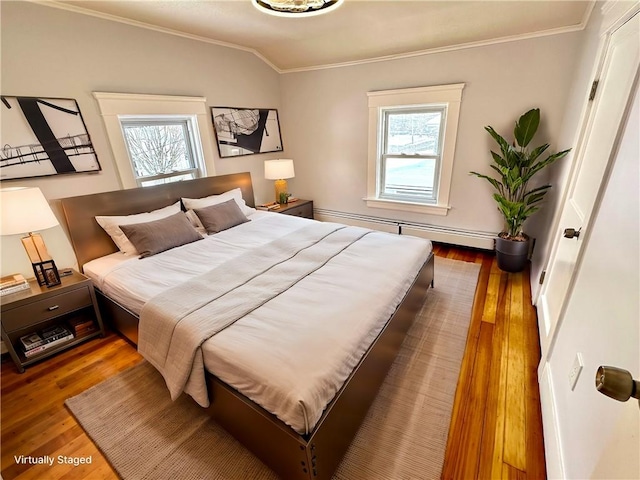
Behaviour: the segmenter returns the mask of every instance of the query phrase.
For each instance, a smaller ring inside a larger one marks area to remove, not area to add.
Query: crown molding
[[[507,36],[499,38],[421,50],[399,54],[395,54],[352,61],[295,68],[280,68],[273,63],[256,49],[175,30],[88,9],[72,5],[61,3],[55,0],[26,0],[32,3],[73,12],[133,26],[202,42],[252,53],[279,74],[296,73],[354,66],[449,52],[519,41],[580,31],[586,27],[596,2],[592,0],[580,23],[575,25],[550,29],[531,33]]]
[[[168,34],[202,42],[252,53],[278,73],[282,73],[282,71],[268,59],[255,49],[227,42],[216,40],[198,35],[191,34],[130,19],[114,15],[96,11],[72,5],[61,3],[55,0],[26,0],[32,3],[77,13],[115,22],[121,23],[162,33]]]
[[[286,69],[281,69],[281,73],[285,74],[327,69],[347,67],[387,61],[396,60],[455,51],[488,46],[537,38],[542,37],[564,34],[583,30],[586,26],[585,19],[579,24],[566,27],[560,27],[532,33],[515,35],[481,41],[464,43],[455,45],[434,48],[399,54],[395,54],[384,56],[360,60],[315,66]],[[592,4],[589,9],[589,16],[593,8]]]

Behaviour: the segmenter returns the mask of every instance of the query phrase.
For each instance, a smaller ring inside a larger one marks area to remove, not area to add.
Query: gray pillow
[[[144,223],[125,225],[119,226],[122,231],[140,254],[139,258],[143,258],[186,244],[202,239],[203,237],[196,231],[187,217],[182,211],[162,219]]]
[[[250,221],[242,212],[234,199],[218,204],[198,209],[194,209],[195,213],[200,220],[208,234],[216,233],[246,222]]]

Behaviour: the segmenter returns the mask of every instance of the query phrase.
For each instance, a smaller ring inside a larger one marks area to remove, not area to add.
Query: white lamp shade
[[[46,199],[39,188],[16,187],[18,188],[9,188],[0,190],[0,196],[1,216],[0,220],[1,228],[0,235],[6,235],[23,234],[55,227],[59,224]]]
[[[295,177],[294,166],[292,159],[278,159],[276,160],[269,160],[265,161],[265,178],[271,180],[287,179]]]

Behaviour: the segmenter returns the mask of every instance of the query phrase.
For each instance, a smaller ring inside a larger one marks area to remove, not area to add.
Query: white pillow
[[[197,209],[204,208],[213,205],[223,203],[229,200],[234,199],[240,208],[240,209],[245,216],[251,214],[257,210],[248,206],[242,196],[242,192],[240,188],[234,189],[218,195],[212,195],[207,197],[195,199],[186,198],[182,198],[182,201],[187,211]]]
[[[188,210],[185,212],[192,225],[201,235],[206,236],[208,235],[202,223],[196,214],[193,210]]]
[[[176,202],[175,204],[156,210],[149,212],[124,216],[96,216],[95,218],[99,225],[107,232],[121,252],[128,254],[138,254],[137,250],[122,231],[119,226],[124,225],[143,223],[162,219],[175,214],[181,211],[180,202]]]

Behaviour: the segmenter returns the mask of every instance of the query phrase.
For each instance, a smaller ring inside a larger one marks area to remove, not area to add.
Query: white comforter
[[[346,379],[393,312],[430,252],[430,242],[411,237],[404,237],[372,231],[358,240],[318,269],[203,343],[201,351],[205,368],[281,419],[299,433],[308,433],[317,422],[326,406]],[[102,291],[113,298],[123,291],[135,291],[134,301],[124,305],[135,311],[153,297],[171,288],[253,250],[255,254],[269,256],[269,251],[263,247],[274,238],[284,237],[312,222],[279,214],[259,212],[251,216],[253,221],[195,243],[142,260],[116,254],[84,267]]]

